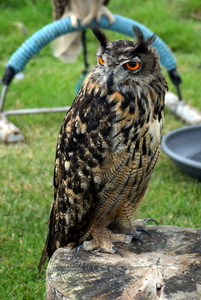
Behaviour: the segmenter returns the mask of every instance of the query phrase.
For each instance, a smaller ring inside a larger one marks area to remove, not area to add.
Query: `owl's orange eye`
[[[141,64],[140,62],[129,62],[125,64],[126,68],[132,70],[138,70],[140,68]]]
[[[99,64],[104,65],[104,61],[100,55],[98,58],[98,60]]]

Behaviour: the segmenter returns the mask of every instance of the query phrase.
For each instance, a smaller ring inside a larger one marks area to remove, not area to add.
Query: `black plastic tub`
[[[162,149],[171,159],[177,167],[191,175],[192,177],[196,178],[201,181],[201,125],[197,125],[193,126],[189,126],[177,129],[170,132],[163,137],[162,142]]]

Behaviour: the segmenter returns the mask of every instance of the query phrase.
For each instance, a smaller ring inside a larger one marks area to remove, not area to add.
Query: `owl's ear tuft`
[[[140,28],[136,26],[133,27],[134,34],[136,38],[137,45],[137,49],[134,49],[140,52],[145,52],[147,51],[149,46],[153,44],[156,39],[156,35],[154,34],[147,39],[145,39],[142,32]]]
[[[105,48],[106,48],[107,44],[108,44],[108,41],[106,36],[103,31],[102,31],[97,27],[91,27],[91,29],[93,33],[99,41],[102,47]]]

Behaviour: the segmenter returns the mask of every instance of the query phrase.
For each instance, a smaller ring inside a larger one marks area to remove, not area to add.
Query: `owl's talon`
[[[79,256],[80,250],[84,248],[83,245],[84,244],[82,244],[78,246],[76,250],[77,257],[79,258]]]
[[[113,246],[111,246],[111,250],[113,250],[110,252],[114,252],[115,251],[119,253],[121,257],[123,257],[122,253],[120,251],[117,247]]]
[[[143,228],[136,228],[136,232],[143,232],[150,236],[151,238],[152,236],[148,231]]]
[[[142,220],[146,223],[149,221],[152,221],[156,223],[157,226],[158,224],[158,222],[151,218],[146,218]]]
[[[126,235],[129,237],[133,240],[133,239],[137,239],[140,243],[144,243],[143,242],[138,235],[132,234]]]

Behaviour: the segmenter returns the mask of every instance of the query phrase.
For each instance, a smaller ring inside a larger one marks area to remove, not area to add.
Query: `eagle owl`
[[[89,251],[96,248],[113,254],[118,251],[113,242],[131,242],[136,229],[144,226],[148,219],[140,220],[135,220],[135,212],[145,193],[159,155],[162,134],[164,101],[167,85],[159,64],[159,59],[154,49],[148,47],[156,40],[154,35],[147,39],[144,38],[139,28],[133,28],[137,41],[120,40],[109,42],[104,33],[97,28],[91,28],[94,34],[100,42],[100,47],[97,53],[97,64],[85,80],[62,124],[58,139],[56,154],[54,174],[54,199],[49,220],[49,231],[40,264],[42,266],[47,256],[51,257],[57,248],[68,245],[75,246],[81,245],[82,249]]]
[[[89,24],[93,19],[97,19],[97,21],[100,21],[101,16],[104,15],[107,17],[110,23],[114,23],[114,18],[111,12],[107,8],[106,6],[109,2],[109,0],[53,0],[53,16],[54,20],[66,18],[70,16],[72,25],[76,27],[79,19],[83,25]],[[82,45],[81,32],[74,32],[62,36],[56,39],[54,45],[54,56],[58,58],[64,62],[72,62],[76,60],[80,52]]]

